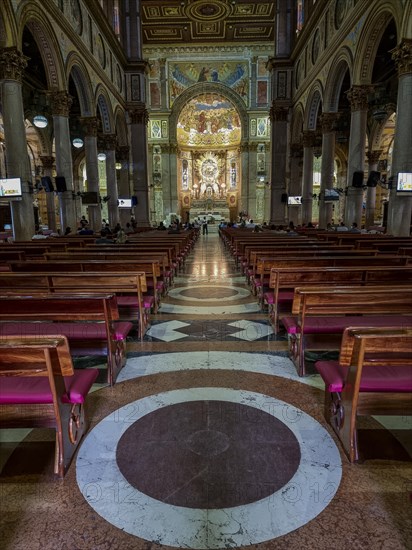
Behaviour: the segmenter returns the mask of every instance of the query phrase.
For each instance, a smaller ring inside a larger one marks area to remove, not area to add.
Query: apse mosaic
[[[218,94],[207,93],[200,95],[188,102],[181,112],[177,126],[177,135],[179,144],[189,146],[228,146],[240,143],[241,135],[241,125],[238,112],[232,104]]]
[[[249,92],[248,86],[249,78],[249,68],[247,63],[235,61],[222,61],[210,62],[206,61],[197,63],[169,63],[169,82],[170,106],[183,91],[194,84],[204,82],[212,82],[224,84],[229,87],[239,95],[247,105]]]

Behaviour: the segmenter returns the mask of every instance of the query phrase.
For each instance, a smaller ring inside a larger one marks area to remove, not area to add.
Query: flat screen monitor
[[[130,198],[120,198],[122,199],[118,199],[118,207],[121,208],[132,208],[132,199]]]
[[[7,178],[5,179],[0,179],[0,198],[22,198],[22,189],[21,178]]]
[[[324,200],[326,202],[332,201],[339,200],[339,194],[336,190],[332,189],[325,189],[325,193]]]
[[[301,205],[301,201],[302,197],[300,196],[288,196],[288,205]]]
[[[397,194],[404,195],[412,196],[412,172],[400,172],[398,173],[397,182]]]

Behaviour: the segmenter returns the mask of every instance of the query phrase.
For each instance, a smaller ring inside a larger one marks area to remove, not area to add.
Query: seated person
[[[106,230],[104,229],[102,229],[100,233],[100,237],[95,240],[95,244],[113,244],[113,240],[109,238],[108,239],[108,234]]]

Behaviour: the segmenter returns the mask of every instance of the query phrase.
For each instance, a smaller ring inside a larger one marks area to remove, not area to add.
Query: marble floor
[[[107,388],[101,361],[82,359],[81,364],[102,366],[102,374],[89,397],[90,428],[63,482],[53,478],[53,434],[45,430],[0,430],[0,542],[1,549],[106,550],[187,548],[202,549],[251,547],[257,549],[412,549],[412,463],[411,418],[365,419],[361,433],[365,461],[350,466],[334,434],[323,419],[323,385],[316,373],[300,379],[287,355],[287,341],[283,334],[275,335],[215,231],[200,238],[151,325],[142,343],[132,336],[128,342],[128,360],[115,386]]]

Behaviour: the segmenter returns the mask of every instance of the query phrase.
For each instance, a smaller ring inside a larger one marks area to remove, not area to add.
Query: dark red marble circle
[[[192,288],[180,291],[178,295],[190,298],[205,299],[222,299],[232,297],[238,294],[235,289],[224,287],[214,287],[206,287]]]
[[[299,444],[295,436],[287,426],[271,415],[253,407],[222,401],[194,401],[167,406],[146,415],[131,425],[121,437],[117,449],[117,462],[120,470],[130,485],[147,495],[168,504],[193,508],[210,509],[233,507],[250,503],[268,496],[287,484],[298,468],[301,456]]]

